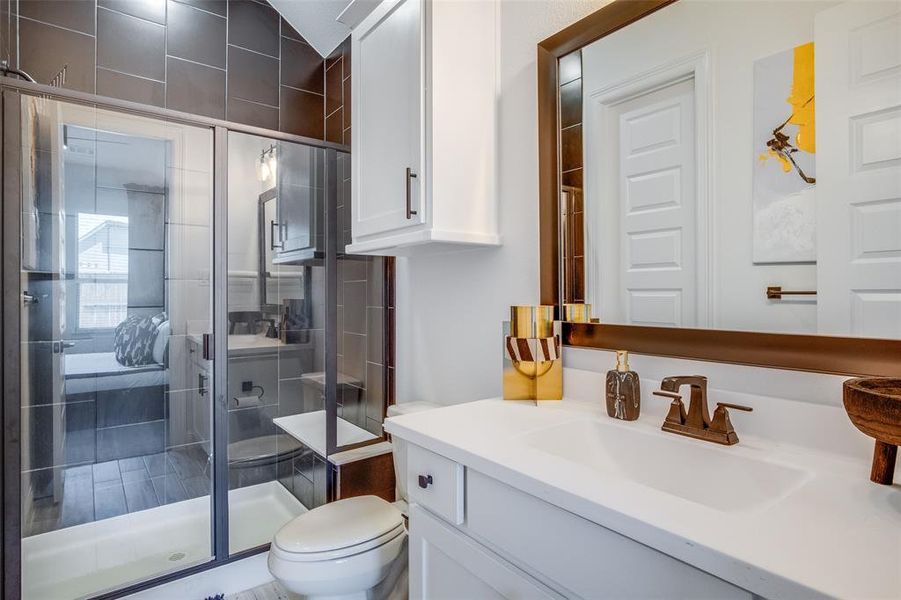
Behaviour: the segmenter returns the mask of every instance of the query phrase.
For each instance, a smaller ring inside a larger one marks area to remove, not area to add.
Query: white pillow
[[[154,343],[152,352],[153,360],[158,364],[163,365],[165,360],[165,356],[168,344],[168,340],[170,333],[170,322],[167,320],[161,323],[157,329],[157,334]]]

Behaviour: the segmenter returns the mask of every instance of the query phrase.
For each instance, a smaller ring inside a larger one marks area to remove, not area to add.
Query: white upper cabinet
[[[403,255],[473,246],[499,246],[497,223],[496,171],[497,5],[493,0],[384,0],[352,33],[352,244],[345,250],[358,254]]]

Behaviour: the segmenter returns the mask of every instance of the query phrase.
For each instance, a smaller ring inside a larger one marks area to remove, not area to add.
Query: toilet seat
[[[376,496],[360,496],[330,503],[298,516],[279,530],[274,537],[271,547],[283,560],[295,562],[306,562],[338,559],[376,548],[387,543],[404,531],[403,515],[395,506]]]
[[[333,560],[350,557],[365,552],[375,550],[386,545],[399,536],[405,533],[405,526],[401,522],[397,527],[368,541],[357,544],[331,550],[315,552],[293,552],[285,549],[276,542],[271,545],[270,552],[280,559],[289,562],[312,562]]]

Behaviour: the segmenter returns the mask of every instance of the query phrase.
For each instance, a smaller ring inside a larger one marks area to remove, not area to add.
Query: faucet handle
[[[727,409],[733,409],[743,411],[750,412],[754,409],[748,406],[722,402],[718,402],[709,427],[709,431],[724,435],[725,444],[731,445],[738,442],[738,437],[731,422]]]
[[[723,407],[724,409],[729,408],[747,412],[752,412],[753,408],[748,406],[721,402],[717,402],[717,407]]]
[[[653,391],[653,395],[672,399],[669,411],[664,422],[681,425],[685,423],[686,417],[686,413],[684,405],[681,395],[676,393],[661,390]]]

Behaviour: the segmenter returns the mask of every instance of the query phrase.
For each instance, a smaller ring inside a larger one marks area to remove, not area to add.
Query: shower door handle
[[[70,348],[75,347],[76,343],[75,342],[57,341],[52,343],[52,353],[57,354],[63,354],[66,349]]]
[[[284,246],[282,239],[281,232],[282,228],[278,226],[280,225],[274,220],[270,220],[270,250],[282,249]],[[278,244],[275,243],[276,231],[278,231],[278,238],[280,243]]]
[[[412,180],[417,178],[417,174],[413,172],[411,168],[407,166],[406,171],[406,219],[410,220],[413,216],[418,214],[418,212],[412,209]]]
[[[213,334],[207,333],[202,334],[202,358],[208,361],[214,359]]]
[[[39,298],[32,294],[27,291],[23,291],[23,303],[26,305],[33,305],[39,303]]]

